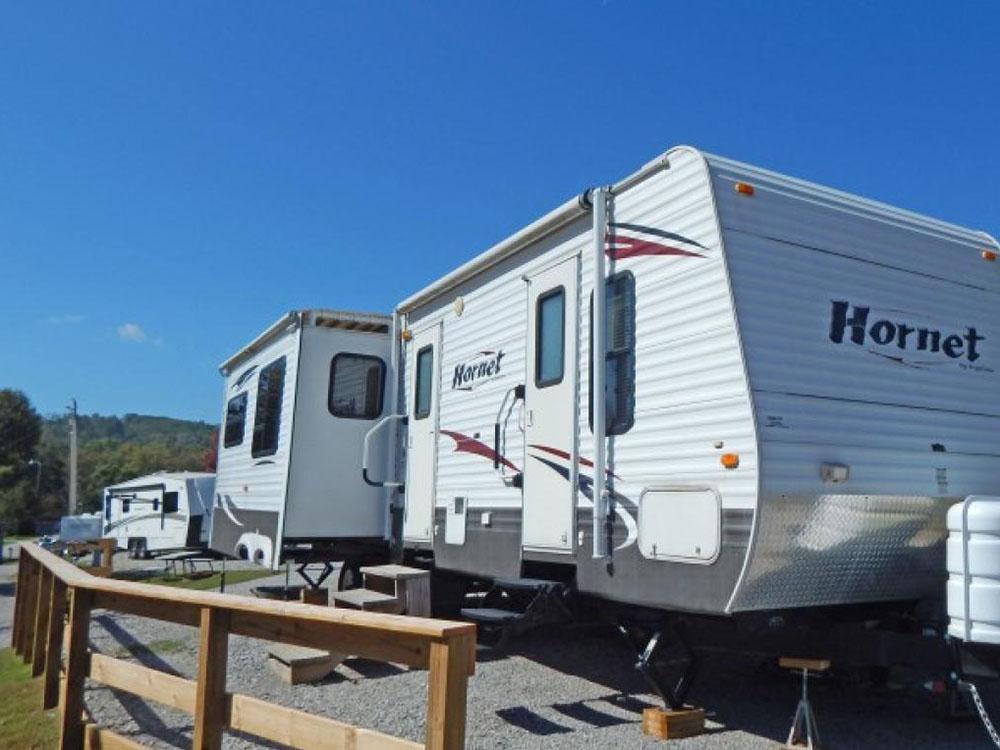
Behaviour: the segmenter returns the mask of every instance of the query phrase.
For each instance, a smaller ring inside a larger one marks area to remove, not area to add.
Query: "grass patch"
[[[121,571],[114,574],[115,578],[186,589],[208,591],[218,591],[222,573],[217,572],[206,575],[199,575],[195,577],[184,577],[151,573],[147,571]],[[226,572],[226,584],[227,588],[232,585],[271,576],[273,572],[262,569],[247,569],[245,570],[230,570]]]
[[[0,747],[24,750],[47,750],[58,745],[58,732],[56,710],[42,711],[42,679],[31,679],[30,666],[23,664],[10,648],[0,649]]]

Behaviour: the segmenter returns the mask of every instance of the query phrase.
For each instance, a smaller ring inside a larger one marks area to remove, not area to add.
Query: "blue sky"
[[[578,0],[573,2],[5,3],[0,13],[0,387],[23,388],[43,413],[59,411],[75,395],[84,413],[149,413],[217,421],[222,400],[217,364],[288,309],[315,306],[383,310],[588,186],[618,178],[674,144],[685,143],[1000,235],[1000,2],[651,2]]]

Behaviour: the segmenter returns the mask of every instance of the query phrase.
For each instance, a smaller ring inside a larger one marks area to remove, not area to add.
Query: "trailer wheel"
[[[145,538],[136,539],[135,552],[135,559],[146,560],[151,558],[147,547],[147,542]]]
[[[136,552],[137,540],[131,538],[127,540],[127,557],[130,559],[136,559]]]
[[[360,563],[355,560],[346,560],[341,563],[341,567],[338,578],[337,589],[343,591],[350,589],[358,588],[361,583]]]
[[[431,592],[433,617],[458,618],[471,582],[465,577],[443,572],[435,569],[432,573]]]

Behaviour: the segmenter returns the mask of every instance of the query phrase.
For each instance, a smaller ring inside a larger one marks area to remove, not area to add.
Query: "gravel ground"
[[[595,629],[543,629],[516,641],[502,654],[480,651],[476,674],[469,683],[467,745],[471,748],[590,748],[653,747],[659,744],[640,735],[641,709],[656,703],[632,668],[633,658],[610,631]],[[282,683],[266,666],[266,643],[235,636],[230,639],[228,681],[231,690],[415,740],[422,740],[425,703],[426,673],[350,657],[323,683],[291,687]],[[929,698],[919,689],[876,690],[840,676],[819,680],[810,690],[826,748],[972,749],[990,746],[978,722],[949,723],[934,717]],[[690,698],[709,712],[709,732],[698,737],[671,741],[669,746],[686,750],[717,748],[775,748],[783,743],[798,699],[799,682],[748,657],[717,656],[707,659]],[[90,631],[93,649],[191,678],[196,670],[197,633],[195,629],[97,611]],[[85,702],[98,723],[139,739],[150,748],[190,748],[192,717],[89,682]],[[0,638],[9,639],[14,565],[0,565]],[[226,749],[273,747],[242,736],[226,736]],[[230,587],[234,594],[264,583],[283,583],[284,575]],[[991,688],[985,699],[1000,711],[1000,694]]]

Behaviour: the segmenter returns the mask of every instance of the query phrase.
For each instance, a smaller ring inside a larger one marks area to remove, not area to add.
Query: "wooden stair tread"
[[[333,659],[329,652],[321,650],[291,645],[272,643],[268,649],[269,656],[287,665],[294,666],[324,663]]]
[[[497,578],[492,581],[495,588],[511,590],[539,591],[549,589],[555,589],[561,586],[559,582],[550,580],[529,578]]]
[[[360,588],[345,591],[331,592],[331,598],[335,605],[364,610],[395,611],[403,606],[397,597],[367,589]]]
[[[525,613],[514,611],[495,608],[481,607],[475,607],[473,608],[464,608],[460,610],[461,616],[466,619],[487,624],[500,624],[514,621],[522,618]]]
[[[425,577],[431,575],[429,570],[396,564],[386,564],[384,565],[364,566],[360,568],[360,572],[365,575],[371,575],[394,580],[402,580]]]
[[[779,666],[783,668],[821,672],[828,670],[831,666],[830,660],[826,659],[813,659],[793,657],[779,657]]]

